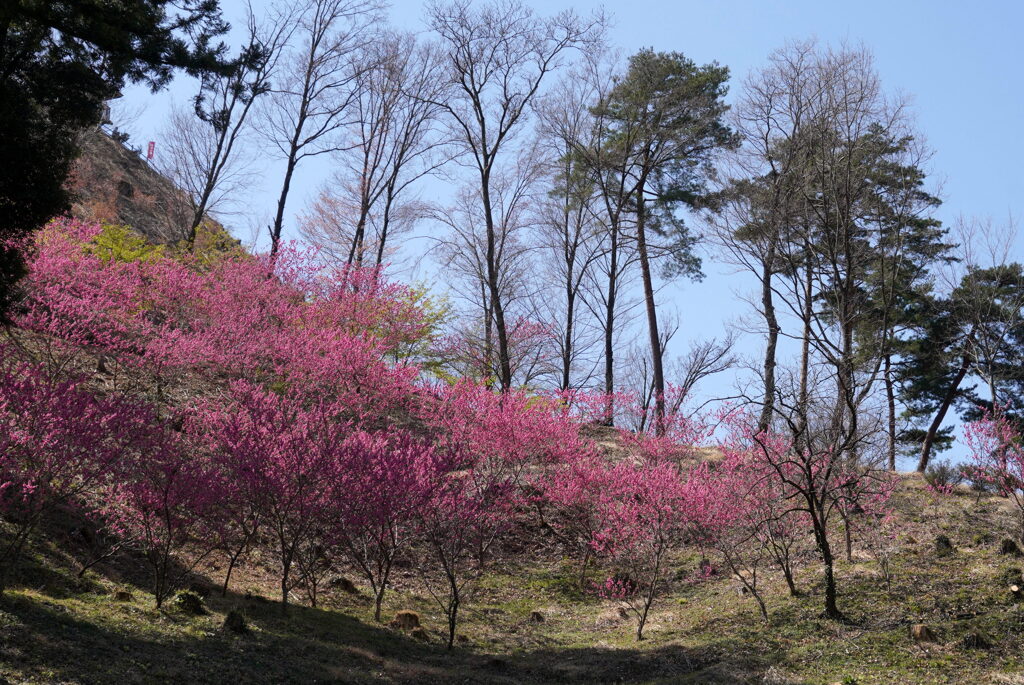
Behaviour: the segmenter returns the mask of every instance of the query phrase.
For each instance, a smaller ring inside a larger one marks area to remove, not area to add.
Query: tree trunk
[[[448,623],[449,633],[447,643],[447,649],[451,650],[453,647],[456,635],[457,617],[460,601],[458,596],[456,593],[449,604],[448,612]]]
[[[604,388],[607,399],[607,406],[604,421],[605,425],[610,426],[614,425],[614,336],[615,306],[617,297],[618,241],[619,237],[617,222],[613,220],[611,230],[611,239],[609,259],[608,293],[606,303],[606,314],[604,332]]]
[[[775,259],[774,241],[764,262],[762,276],[762,305],[767,331],[767,336],[763,368],[764,394],[763,406],[758,423],[758,432],[765,432],[770,427],[774,412],[774,406],[776,358],[777,343],[780,330],[776,316],[771,285],[772,270]]]
[[[286,614],[288,606],[289,582],[291,559],[286,559],[283,563],[280,587],[281,593],[281,602],[282,612]]]
[[[928,465],[935,438],[948,410],[956,396],[960,384],[966,375],[970,365],[970,361],[967,355],[964,355],[956,374],[942,401],[922,443],[921,453],[917,468],[917,472],[924,472]]]
[[[229,564],[222,587],[222,597],[226,597],[228,591],[230,579],[234,568],[238,560],[242,554],[248,542],[248,540],[232,554],[229,557]]]
[[[575,294],[572,289],[571,285],[567,285],[567,302],[566,327],[563,344],[562,359],[562,376],[560,385],[560,389],[564,391],[569,390],[571,379],[571,371],[574,318]]]
[[[487,236],[486,260],[487,272],[486,277],[497,336],[500,388],[503,392],[511,389],[512,379],[507,331],[499,284],[499,277],[496,250],[496,238],[492,207],[489,190],[489,176],[485,171],[481,176],[481,189]]]
[[[283,226],[283,222],[287,198],[290,190],[290,186],[296,165],[295,153],[294,148],[292,152],[289,156],[281,192],[279,198],[274,223],[271,229],[271,258],[275,257],[279,248]]]
[[[809,368],[811,325],[811,319],[813,312],[813,306],[811,298],[813,287],[813,273],[808,262],[806,269],[804,286],[802,318],[803,328],[802,332],[799,381],[797,412],[798,418],[798,437],[802,438],[807,426],[808,416],[809,390]],[[805,253],[810,249],[805,245]]]
[[[820,530],[821,524],[815,523],[815,534],[824,569],[825,593],[825,602],[824,617],[836,620],[844,618],[837,606],[837,592],[834,574],[834,559],[829,541],[827,537],[827,532]]]
[[[888,466],[890,471],[896,472],[896,455],[897,451],[896,446],[897,439],[896,430],[896,406],[894,390],[894,386],[891,374],[891,355],[887,354],[884,357],[884,363],[883,376],[885,387],[887,402],[887,417],[888,423],[887,427],[888,439]]]
[[[795,584],[791,566],[787,563],[782,565],[781,564],[782,571],[791,597],[798,597],[800,594]]]
[[[662,361],[662,354],[653,285],[645,233],[645,203],[642,184],[637,190],[637,240],[638,256],[641,266],[643,287],[652,358],[652,379],[655,404],[655,431],[657,435],[663,435],[666,429],[665,422],[665,385]]]

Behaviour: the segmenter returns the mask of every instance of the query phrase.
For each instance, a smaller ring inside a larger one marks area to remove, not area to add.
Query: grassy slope
[[[897,500],[910,539],[894,562],[893,588],[887,593],[873,562],[854,551],[853,562],[840,564],[841,605],[852,621],[843,625],[819,619],[820,590],[813,558],[802,567],[799,580],[806,595],[789,599],[779,579],[769,575],[766,594],[773,623],[764,626],[751,599],[738,594],[735,581],[723,577],[697,585],[680,582],[656,606],[643,643],[633,641],[633,620],[620,617],[616,605],[578,593],[568,560],[499,565],[483,579],[464,616],[459,646],[450,654],[442,646],[443,619],[410,571],[400,571],[385,613],[408,607],[419,611],[432,640],[423,642],[373,622],[369,598],[328,592],[325,609],[294,606],[284,618],[277,603],[243,593],[273,595],[273,573],[256,562],[243,569],[227,598],[214,591],[207,599],[210,615],[191,617],[173,607],[156,612],[138,570],[123,561],[77,580],[67,538],[55,529],[37,539],[20,584],[0,601],[0,675],[13,682],[138,683],[161,682],[684,682],[915,683],[1024,682],[1024,626],[1024,606],[1009,601],[1004,574],[1024,561],[1000,556],[996,550],[1010,523],[1004,501],[963,492],[937,503],[921,490],[919,481],[908,478]],[[230,608],[242,610],[253,630],[240,637],[219,629]],[[927,623],[939,636],[936,644],[914,645],[907,632],[913,623]],[[958,549],[953,556],[939,558],[932,549],[935,534],[947,533]],[[969,649],[960,642],[970,632],[980,632],[993,644],[990,649]],[[697,557],[676,559],[677,568],[694,569]],[[130,589],[132,601],[115,602],[114,591]],[[530,620],[534,609],[544,614],[543,623]],[[205,568],[215,582],[221,568]]]

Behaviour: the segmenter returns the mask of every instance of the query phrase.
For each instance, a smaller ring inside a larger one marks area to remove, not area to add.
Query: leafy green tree
[[[48,0],[8,0],[0,4],[0,150],[0,260],[0,319],[8,311],[16,295],[16,284],[24,269],[16,241],[68,207],[69,199],[64,184],[76,154],[76,136],[83,128],[100,123],[104,101],[118,96],[126,82],[144,82],[156,91],[167,84],[178,67],[194,75],[225,68],[222,57],[226,47],[216,39],[229,28],[221,19],[217,0],[77,0],[71,3]]]
[[[870,241],[871,256],[867,263],[864,310],[865,314],[857,327],[864,348],[875,358],[864,360],[868,368],[877,369],[883,382],[886,398],[889,469],[895,470],[899,438],[897,430],[897,398],[894,366],[901,362],[900,353],[912,339],[912,332],[922,323],[920,317],[926,301],[931,296],[933,268],[936,264],[950,261],[953,245],[946,241],[947,230],[931,214],[941,201],[925,189],[926,176],[914,153],[914,140],[911,136],[893,137],[876,127],[869,135],[875,139],[876,158],[870,162],[867,177],[872,189],[864,208],[864,221],[874,235]]]
[[[699,275],[700,262],[693,251],[695,239],[676,210],[681,206],[697,207],[707,193],[707,184],[717,152],[737,144],[736,136],[722,119],[728,108],[724,101],[729,70],[715,63],[699,66],[679,52],[665,53],[644,49],[630,58],[626,73],[595,109],[607,130],[605,137],[610,152],[603,157],[625,181],[622,187],[634,213],[634,234],[640,266],[651,348],[656,430],[664,429],[665,405],[663,354],[653,288],[652,263],[654,257],[662,259],[665,276]],[[660,245],[651,245],[649,233],[660,239]]]
[[[951,407],[958,407],[964,420],[976,420],[986,411],[1004,414],[1015,423],[1024,423],[1024,402],[1021,398],[1024,387],[1024,267],[1019,262],[988,267],[968,266],[960,282],[948,297],[927,299],[918,317],[917,335],[900,352],[903,361],[899,376],[902,386],[900,396],[906,407],[906,415],[917,425],[904,434],[904,442],[920,445],[919,472],[927,469],[933,450],[945,448],[951,441],[951,428],[942,426]],[[972,379],[982,381],[987,392],[979,394],[977,385],[967,385]]]

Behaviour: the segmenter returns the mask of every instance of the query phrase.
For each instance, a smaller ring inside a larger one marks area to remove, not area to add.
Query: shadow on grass
[[[276,603],[211,598],[212,616],[193,618],[174,612],[161,613],[135,604],[120,604],[113,610],[96,603],[97,619],[88,615],[90,603],[81,613],[59,602],[12,592],[0,600],[0,673],[12,669],[17,675],[35,680],[86,683],[256,683],[365,682],[442,683],[744,682],[743,675],[761,671],[750,661],[726,659],[745,666],[721,669],[722,651],[692,650],[676,645],[645,649],[621,648],[543,648],[500,657],[468,647],[448,651],[438,642],[422,642],[335,611],[292,606],[284,616]],[[244,613],[253,630],[245,635],[234,635],[220,630],[221,613],[235,606]],[[741,645],[731,645],[729,651],[743,656]],[[102,598],[87,598],[83,602],[107,602]]]

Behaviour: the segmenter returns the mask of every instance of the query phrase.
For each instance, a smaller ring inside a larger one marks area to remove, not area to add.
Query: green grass
[[[840,605],[849,620],[845,624],[821,619],[820,571],[812,558],[802,564],[797,578],[804,595],[790,598],[780,577],[769,573],[764,589],[772,623],[765,626],[752,599],[735,592],[736,581],[721,577],[699,584],[679,582],[655,604],[643,643],[635,642],[633,620],[620,618],[616,605],[580,591],[573,562],[558,558],[499,563],[481,581],[463,613],[456,649],[443,649],[444,619],[413,573],[402,569],[385,604],[385,622],[400,608],[419,611],[430,638],[426,643],[373,621],[368,592],[359,597],[329,592],[322,608],[293,605],[284,616],[277,602],[245,596],[247,590],[272,597],[272,574],[256,564],[240,573],[234,592],[222,599],[216,591],[206,599],[209,615],[190,617],[171,605],[159,612],[143,588],[145,577],[122,563],[77,580],[72,559],[54,532],[36,539],[16,586],[0,598],[0,676],[11,682],[46,683],[382,682],[403,683],[461,682],[796,683],[955,683],[1024,682],[1024,606],[1010,600],[1006,588],[1010,570],[1024,566],[1024,560],[999,556],[998,542],[1010,529],[1003,501],[962,494],[936,503],[910,484],[897,498],[909,540],[893,562],[893,586],[887,591],[874,563],[855,550],[854,561],[839,563]],[[221,628],[226,612],[242,611],[252,629],[247,635],[232,635]],[[937,643],[916,645],[909,636],[910,625],[924,622],[937,634]],[[957,549],[952,556],[937,558],[931,546],[937,533],[949,535]],[[971,648],[962,641],[972,632],[984,636],[991,648]],[[113,596],[118,589],[130,589],[133,600],[119,603]],[[693,568],[697,556],[676,559],[677,568]],[[544,615],[541,623],[530,619],[535,610]]]

